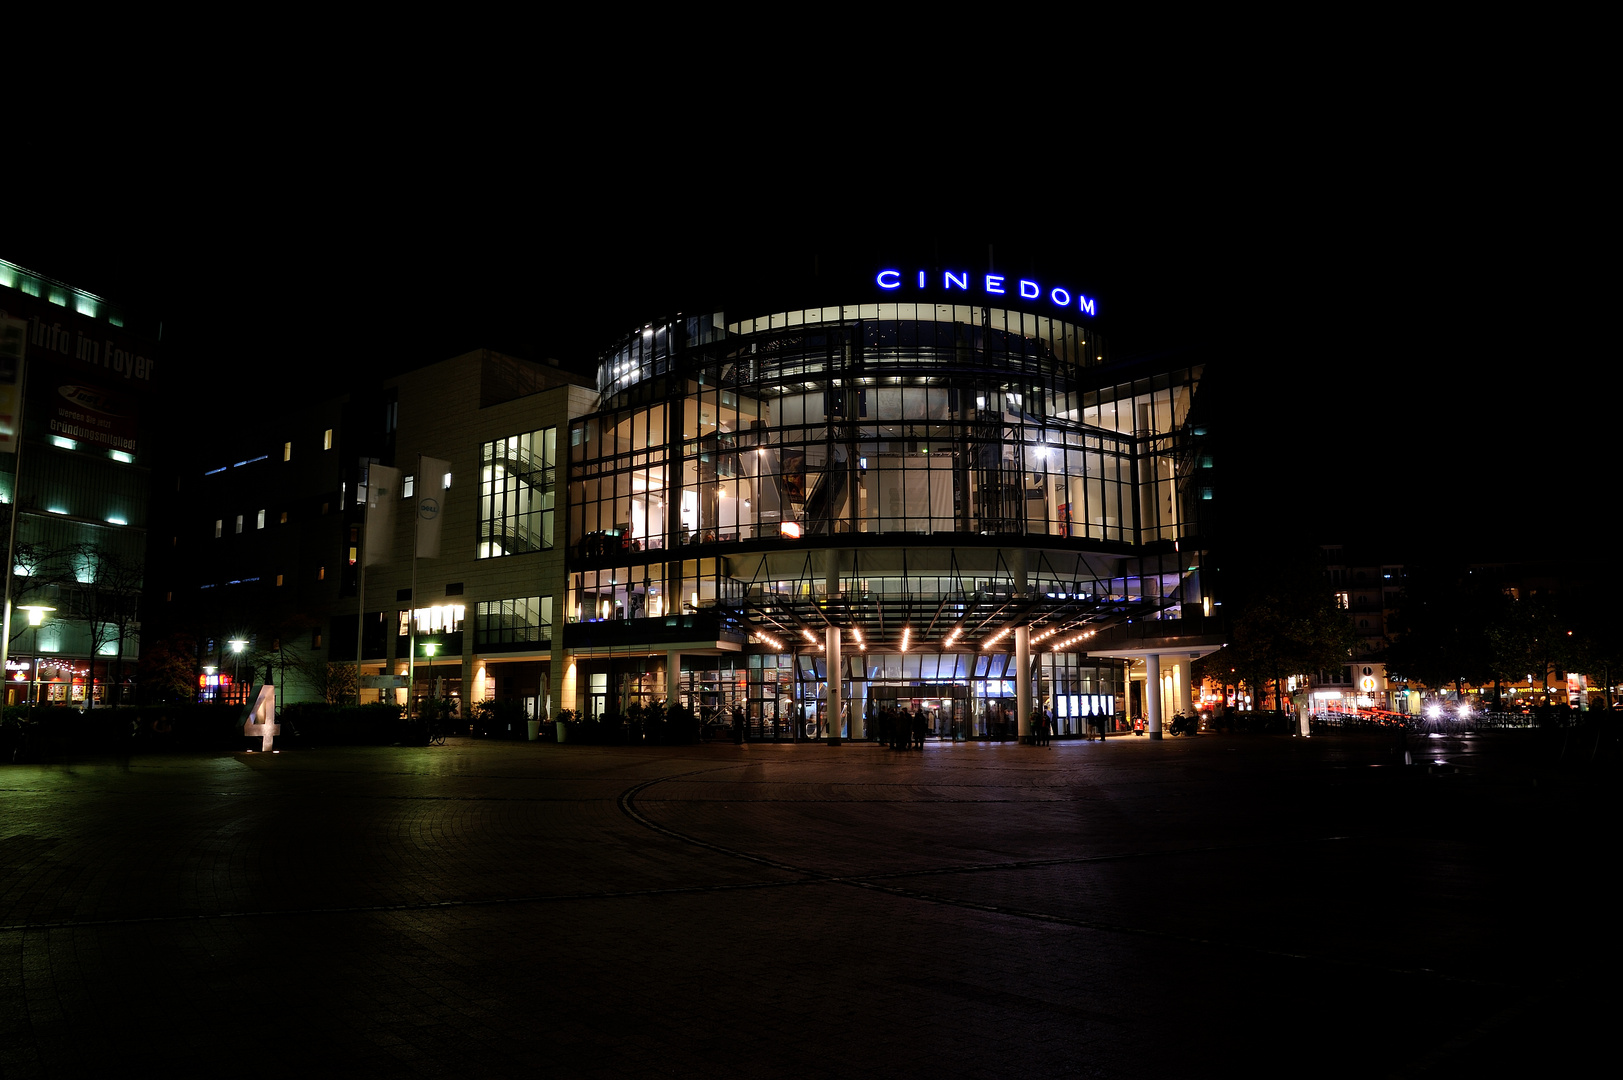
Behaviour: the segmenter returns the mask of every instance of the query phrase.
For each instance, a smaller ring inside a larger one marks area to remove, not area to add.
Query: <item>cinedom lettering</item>
[[[1009,279],[1005,275],[993,274],[975,275],[968,271],[942,271],[940,289],[949,293],[959,290],[966,292],[976,291],[990,297],[1017,296],[1025,300],[1045,299],[1060,308],[1073,309],[1091,317],[1097,315],[1095,299],[1078,293],[1073,293],[1061,286],[1046,287],[1038,282],[1025,278]],[[908,275],[896,269],[884,269],[876,277],[876,283],[883,290],[894,292],[911,283]],[[935,282],[928,271],[919,270],[916,275],[917,289],[929,289]]]

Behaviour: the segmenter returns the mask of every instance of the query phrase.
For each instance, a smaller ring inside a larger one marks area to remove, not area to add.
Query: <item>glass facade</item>
[[[478,557],[483,559],[550,549],[554,543],[556,428],[551,427],[481,444],[479,535]]]
[[[808,308],[731,322],[720,313],[648,327],[622,340],[599,367],[599,411],[570,422],[567,503],[571,570],[565,614],[570,624],[617,623],[612,640],[657,642],[662,621],[695,615],[717,631],[762,629],[782,645],[774,654],[752,654],[714,704],[744,710],[757,731],[804,730],[829,679],[815,653],[829,625],[851,634],[845,678],[864,701],[937,702],[943,736],[990,735],[1002,702],[1014,696],[1013,629],[1051,642],[1033,647],[1033,693],[1072,730],[1078,717],[1123,710],[1126,690],[1120,662],[1079,657],[1079,635],[1123,619],[1174,619],[1200,600],[1198,441],[1190,420],[1202,368],[1106,364],[1104,346],[1090,327],[992,306],[900,303]]]

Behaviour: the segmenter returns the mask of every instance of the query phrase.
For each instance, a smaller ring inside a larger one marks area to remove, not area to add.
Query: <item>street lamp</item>
[[[245,639],[235,638],[228,641],[234,656],[234,693],[239,692],[240,684],[240,656],[248,643]],[[244,693],[244,703],[247,697]]]
[[[53,607],[40,605],[20,605],[19,610],[27,611],[29,625],[34,628],[34,655],[32,661],[33,669],[33,687],[29,702],[30,713],[37,699],[39,687],[39,663],[37,635],[39,626],[43,624],[46,613],[57,610]]]
[[[429,697],[433,696],[434,683],[433,668],[433,659],[438,647],[438,642],[424,642],[422,647],[429,662],[428,689]]]

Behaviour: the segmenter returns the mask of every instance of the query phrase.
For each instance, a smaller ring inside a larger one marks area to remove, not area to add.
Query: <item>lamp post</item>
[[[41,605],[19,605],[19,610],[27,611],[29,624],[34,630],[34,655],[32,659],[33,673],[33,685],[29,703],[29,709],[31,714],[38,695],[39,685],[39,663],[37,635],[39,626],[43,624],[46,613],[57,610],[53,607]]]
[[[433,666],[433,661],[438,646],[438,642],[423,642],[423,649],[429,663],[429,673],[428,677],[429,691],[429,696],[432,697],[434,685]]]
[[[234,657],[234,671],[233,678],[234,694],[240,689],[240,657],[245,647],[248,643],[245,639],[235,638],[228,641]],[[246,695],[243,700],[246,704]]]

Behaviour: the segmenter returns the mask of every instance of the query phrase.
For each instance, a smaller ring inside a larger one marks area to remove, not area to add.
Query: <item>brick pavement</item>
[[[176,1075],[525,1076],[1185,1076],[1223,1073],[1436,1076],[1573,1062],[1616,999],[1609,975],[1618,944],[1589,914],[1609,883],[1617,793],[1607,777],[1557,772],[1516,744],[1445,741],[1404,770],[1375,742],[1206,737],[1186,741],[936,746],[903,756],[870,745],[631,748],[465,743],[436,748],[353,748],[0,768],[0,1074],[70,1077],[116,1067]]]

